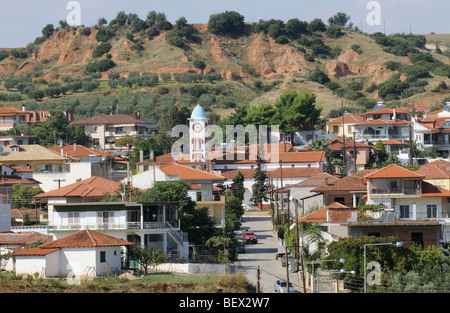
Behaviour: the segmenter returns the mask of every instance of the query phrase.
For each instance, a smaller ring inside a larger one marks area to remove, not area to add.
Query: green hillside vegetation
[[[371,109],[377,100],[383,100],[390,106],[424,101],[428,107],[439,105],[448,94],[450,71],[450,54],[446,52],[444,34],[437,38],[443,49],[426,50],[427,37],[422,35],[404,34],[385,35],[380,33],[369,35],[361,32],[350,21],[350,16],[340,12],[330,18],[327,23],[317,18],[308,22],[295,18],[285,21],[272,19],[246,25],[243,16],[236,12],[225,12],[211,15],[208,25],[189,24],[183,16],[173,24],[167,20],[165,14],[152,11],[144,18],[122,11],[110,22],[101,17],[96,25],[72,27],[61,21],[57,27],[50,24],[42,28],[42,36],[23,48],[0,51],[0,100],[3,106],[19,108],[23,103],[30,109],[46,110],[53,109],[73,111],[76,119],[99,114],[119,113],[132,114],[140,112],[141,118],[154,121],[160,127],[165,114],[171,106],[185,107],[190,110],[199,102],[208,112],[213,122],[234,114],[235,108],[246,105],[274,104],[277,98],[287,89],[313,92],[324,116],[343,106],[355,112]],[[334,68],[341,69],[337,65],[347,68],[347,72],[330,75]]]

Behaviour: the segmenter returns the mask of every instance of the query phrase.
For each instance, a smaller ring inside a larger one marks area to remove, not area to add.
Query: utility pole
[[[280,165],[281,187],[281,226],[284,227],[284,193],[283,182],[282,165],[282,160],[279,161]]]
[[[345,147],[346,143],[345,135],[344,118],[345,117],[344,106],[343,101],[341,101],[342,111],[342,128],[343,146],[343,172],[345,172],[346,166],[346,157],[345,155],[346,151]]]
[[[259,293],[260,289],[260,265],[258,265],[257,268],[256,272],[257,276],[257,282],[256,289],[256,293]]]

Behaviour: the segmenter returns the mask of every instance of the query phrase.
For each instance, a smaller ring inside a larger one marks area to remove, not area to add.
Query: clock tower
[[[189,119],[189,126],[190,158],[190,162],[206,162],[207,158],[207,147],[206,128],[208,124],[208,119],[204,110],[198,103],[191,115]]]

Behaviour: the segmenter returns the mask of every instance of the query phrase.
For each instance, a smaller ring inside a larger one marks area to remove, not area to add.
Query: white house
[[[120,272],[122,263],[121,254],[121,247],[131,245],[133,243],[120,239],[95,231],[85,229],[54,241],[49,242],[38,247],[23,250],[15,253],[16,263],[16,275],[24,275],[28,274],[32,275],[37,273],[42,277],[53,277],[64,275],[69,279],[86,278],[101,276]]]

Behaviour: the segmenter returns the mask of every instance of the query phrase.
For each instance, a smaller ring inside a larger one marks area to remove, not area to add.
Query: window
[[[100,251],[100,263],[105,263],[106,261],[106,251]]]
[[[427,205],[427,218],[437,218],[437,206],[435,205]]]
[[[380,237],[380,233],[378,232],[370,232],[366,235],[379,238]]]
[[[80,221],[79,218],[79,212],[69,212],[68,215],[68,221],[69,225],[78,225]]]
[[[423,233],[421,232],[412,232],[411,235],[411,241],[414,243],[419,245],[423,247]]]
[[[98,224],[109,223],[113,223],[114,221],[114,212],[104,211],[99,211],[101,212],[97,212],[97,222]]]
[[[400,205],[400,218],[409,218],[409,205]]]
[[[334,202],[337,202],[343,205],[345,205],[345,197],[335,197],[334,200]]]

